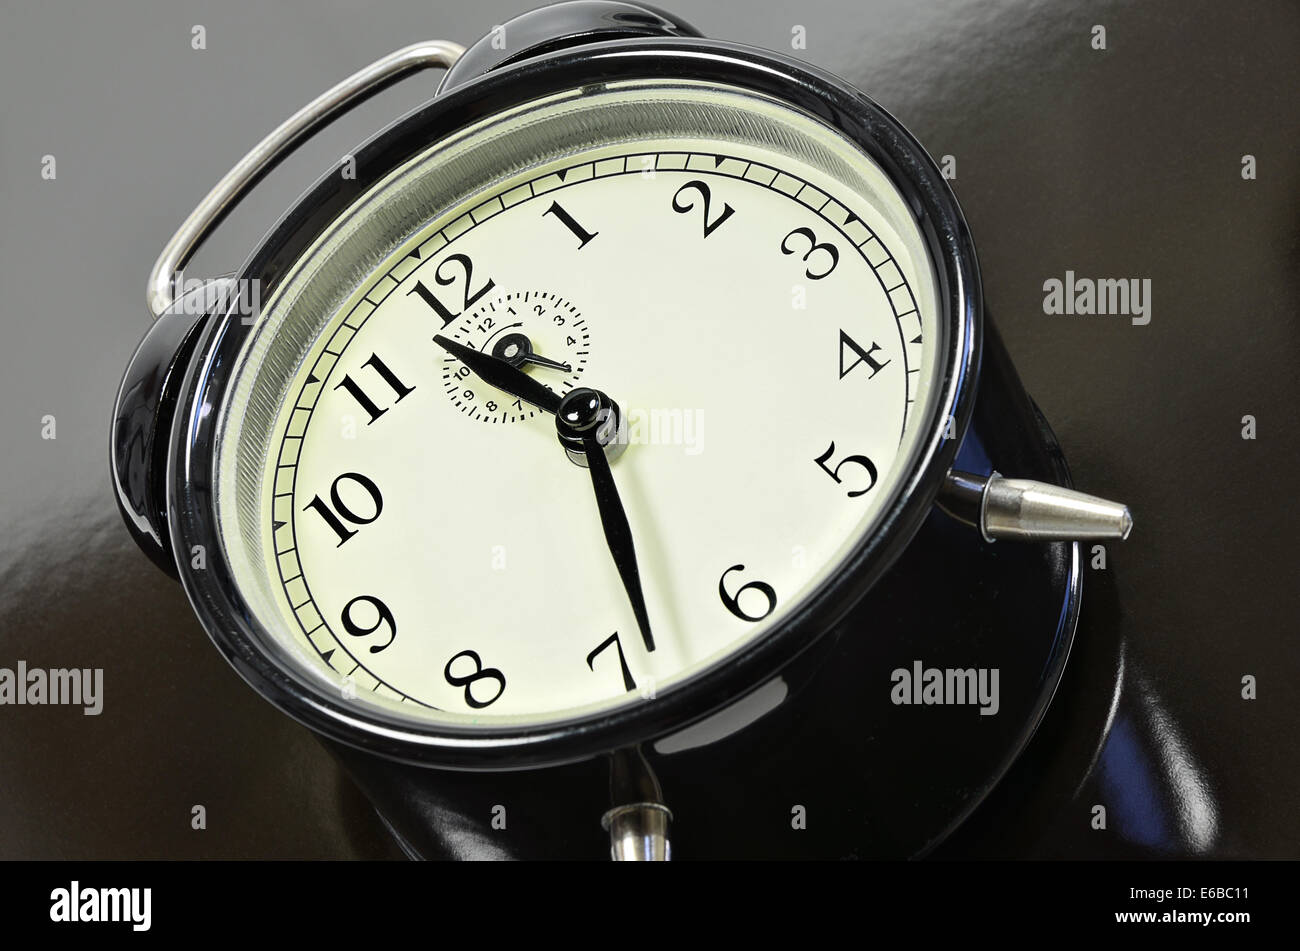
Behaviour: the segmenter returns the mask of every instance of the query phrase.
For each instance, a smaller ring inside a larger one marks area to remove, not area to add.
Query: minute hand
[[[432,340],[459,359],[486,383],[511,395],[528,402],[549,413],[556,414],[561,397],[523,371],[502,360],[454,341],[441,335],[436,335]]]
[[[604,449],[593,434],[584,437],[587,459],[604,532],[613,561],[624,585],[647,651],[654,652],[655,646],[641,585],[632,534]]]

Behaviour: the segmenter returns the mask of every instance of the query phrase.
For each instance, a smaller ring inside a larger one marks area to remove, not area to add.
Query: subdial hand
[[[571,372],[572,368],[569,364],[563,364],[534,354],[530,354],[525,358],[525,362],[536,365],[565,372]]]
[[[511,364],[512,366],[519,367],[526,363],[571,373],[572,368],[569,364],[565,364],[537,355],[534,351],[530,338],[522,333],[512,333],[504,336],[496,342],[492,349],[492,355]]]

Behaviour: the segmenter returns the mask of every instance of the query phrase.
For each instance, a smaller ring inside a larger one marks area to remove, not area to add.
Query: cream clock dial
[[[647,141],[625,150],[606,147],[500,183],[468,206],[434,220],[369,278],[329,323],[288,387],[265,466],[262,503],[267,563],[275,565],[279,607],[300,641],[362,694],[418,708],[427,716],[546,718],[568,711],[644,700],[762,635],[832,569],[844,550],[869,529],[909,440],[909,409],[924,395],[934,279],[877,203],[805,161],[739,142],[693,139]],[[562,450],[553,415],[487,381],[433,339],[437,334],[501,361],[560,396],[580,385],[608,394],[621,410],[623,446],[611,466],[632,535],[653,650],[608,548],[590,477]]]

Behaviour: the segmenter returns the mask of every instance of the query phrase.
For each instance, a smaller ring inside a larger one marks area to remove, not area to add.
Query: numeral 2
[[[711,192],[709,186],[702,181],[692,180],[679,188],[673,196],[672,206],[677,213],[687,214],[695,208],[694,200],[683,200],[683,193],[690,191],[698,192],[702,200],[703,222],[703,235],[706,239],[734,213],[736,209],[724,202],[723,212],[715,219],[710,222],[709,215]]]

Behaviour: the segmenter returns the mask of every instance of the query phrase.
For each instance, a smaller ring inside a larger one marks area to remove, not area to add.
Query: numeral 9
[[[369,595],[361,595],[350,600],[342,611],[341,620],[346,632],[353,637],[363,637],[376,633],[382,625],[387,625],[390,633],[387,641],[382,644],[369,646],[369,653],[380,653],[394,642],[396,635],[396,626],[394,616],[388,607],[379,599]],[[377,615],[375,623],[368,627],[363,627],[352,618],[353,607],[359,602],[366,602],[375,608]]]

